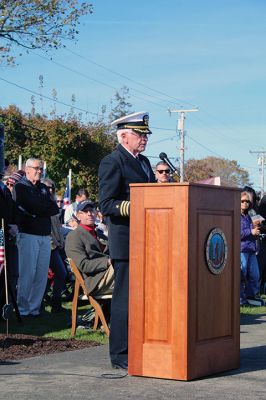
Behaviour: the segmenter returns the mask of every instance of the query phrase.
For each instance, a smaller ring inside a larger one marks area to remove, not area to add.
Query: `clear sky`
[[[82,19],[77,44],[66,42],[67,48],[52,53],[52,62],[47,55],[37,51],[18,58],[19,65],[15,68],[0,67],[1,106],[16,105],[25,112],[30,112],[32,93],[13,84],[18,85],[34,92],[42,92],[44,96],[52,97],[52,90],[56,89],[58,101],[70,104],[72,93],[76,99],[75,105],[83,110],[83,118],[95,121],[102,105],[108,105],[115,92],[125,85],[129,88],[132,111],[149,111],[153,134],[149,141],[146,153],[154,164],[161,150],[174,159],[179,156],[179,139],[176,132],[177,114],[169,115],[166,109],[199,108],[198,112],[187,114],[185,125],[187,133],[185,141],[185,159],[200,158],[211,155],[237,160],[240,165],[248,170],[255,189],[260,189],[260,176],[257,155],[249,152],[265,149],[266,114],[265,110],[266,76],[266,0],[156,0],[150,1],[94,0],[94,13]],[[53,107],[53,102],[47,99],[40,100],[36,94],[36,110],[49,114]],[[57,104],[56,110],[58,114],[69,113],[69,107]],[[39,81],[40,74],[45,80],[41,90]]]

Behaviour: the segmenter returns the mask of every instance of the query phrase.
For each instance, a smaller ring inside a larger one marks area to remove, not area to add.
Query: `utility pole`
[[[260,150],[262,151],[248,151],[252,154],[257,154],[258,158],[258,165],[261,166],[261,197],[263,196],[264,192],[264,167],[266,159],[266,151],[264,150]]]
[[[180,136],[180,182],[184,182],[184,162],[185,142],[185,134],[184,125],[185,117],[185,113],[196,112],[198,111],[198,107],[194,109],[190,109],[168,110],[171,116],[171,113],[178,113],[179,115],[177,128]]]

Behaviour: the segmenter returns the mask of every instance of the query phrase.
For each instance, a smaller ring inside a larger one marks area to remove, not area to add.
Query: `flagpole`
[[[72,169],[69,169],[69,176],[68,174],[69,178],[69,201],[71,205],[71,193],[72,179]]]
[[[18,170],[21,170],[22,168],[22,155],[19,155],[18,162]]]
[[[47,164],[45,160],[43,163],[43,179],[47,178],[46,177],[46,174]]]

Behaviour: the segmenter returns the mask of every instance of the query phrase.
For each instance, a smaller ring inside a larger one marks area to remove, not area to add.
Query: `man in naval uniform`
[[[118,140],[119,144],[115,150],[101,161],[99,169],[99,206],[102,213],[107,219],[109,234],[108,239],[111,258],[115,273],[115,285],[113,293],[111,309],[110,334],[110,358],[113,367],[127,369],[128,363],[128,297],[129,263],[129,227],[130,205],[130,191],[129,184],[134,183],[156,182],[149,160],[144,156],[140,154],[145,150],[151,132],[148,125],[149,117],[148,112],[139,112],[125,116],[114,121],[111,125],[116,127]]]

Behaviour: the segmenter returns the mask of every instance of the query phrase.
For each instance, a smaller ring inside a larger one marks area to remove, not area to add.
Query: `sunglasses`
[[[63,203],[65,201],[61,200],[57,200],[57,203]]]
[[[14,184],[10,183],[6,183],[6,186],[9,187],[14,187]]]
[[[158,170],[156,171],[160,174],[165,173],[166,174],[170,173],[170,169],[165,169],[167,170]]]
[[[246,203],[250,204],[250,200],[241,200],[241,203]]]

